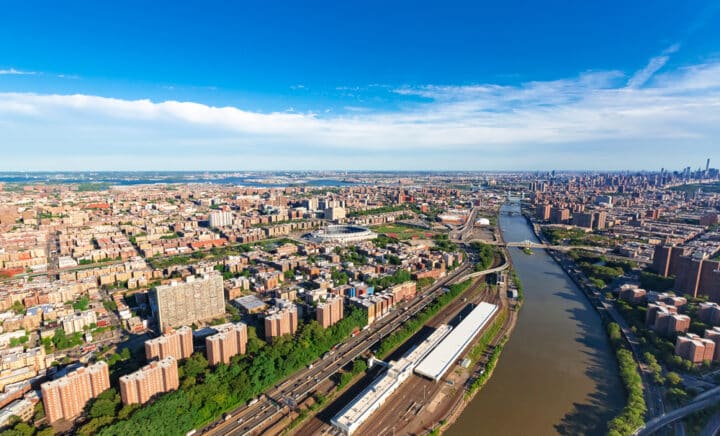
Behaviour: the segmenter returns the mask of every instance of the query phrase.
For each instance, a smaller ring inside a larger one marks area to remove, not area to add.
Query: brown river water
[[[624,405],[624,394],[613,353],[605,334],[599,317],[581,292],[560,267],[544,250],[534,250],[534,254],[528,255],[513,246],[510,252],[515,267],[524,287],[524,303],[516,326],[504,349],[493,375],[445,434],[449,436],[480,435],[549,435],[556,434],[579,435],[601,435],[606,433],[607,421],[613,418]],[[503,206],[500,223],[505,241],[537,240],[525,219],[519,213],[518,204]]]

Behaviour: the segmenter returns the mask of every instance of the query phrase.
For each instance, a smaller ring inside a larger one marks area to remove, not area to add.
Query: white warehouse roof
[[[452,328],[447,325],[441,325],[427,338],[412,349],[397,361],[390,362],[388,370],[364,390],[332,419],[331,423],[348,435],[356,431],[402,384],[412,373],[412,368],[424,357],[443,339]]]
[[[486,302],[482,302],[470,312],[445,338],[432,352],[425,357],[415,369],[415,373],[437,381],[442,377],[467,346],[489,321],[497,310],[497,306]]]

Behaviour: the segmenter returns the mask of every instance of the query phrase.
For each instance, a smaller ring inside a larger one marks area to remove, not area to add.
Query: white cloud
[[[707,63],[657,75],[651,83],[640,87],[626,86],[624,73],[616,71],[586,72],[575,78],[530,82],[516,86],[495,85],[406,87],[395,91],[400,96],[424,97],[423,101],[408,98],[399,110],[358,110],[349,106],[343,114],[321,110],[317,113],[284,111],[261,113],[230,106],[218,107],[199,103],[174,101],[128,100],[87,95],[56,95],[25,93],[0,93],[0,144],[13,144],[17,150],[38,150],[50,154],[59,149],[71,155],[114,153],[125,149],[129,155],[158,154],[202,154],[204,147],[212,146],[219,162],[231,153],[249,158],[259,150],[280,150],[301,154],[309,160],[313,156],[339,156],[350,153],[438,153],[450,150],[482,156],[519,156],[556,151],[560,157],[601,143],[609,155],[627,152],[632,144],[675,144],[675,154],[690,146],[699,151],[712,150],[720,129],[720,63]]]
[[[658,71],[663,68],[670,58],[670,55],[676,52],[680,49],[680,43],[675,43],[665,49],[660,56],[658,56],[651,58],[645,67],[634,74],[628,81],[627,86],[630,88],[639,88],[646,84],[651,77]]]
[[[0,69],[0,75],[34,75],[38,74],[37,72],[29,71],[25,71],[19,70],[12,68],[8,68],[10,69]]]

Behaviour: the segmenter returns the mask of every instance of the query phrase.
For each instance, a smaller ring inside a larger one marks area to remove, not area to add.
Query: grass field
[[[431,239],[437,232],[410,226],[399,224],[388,224],[371,227],[374,232],[387,235],[392,238],[400,240],[419,239]]]

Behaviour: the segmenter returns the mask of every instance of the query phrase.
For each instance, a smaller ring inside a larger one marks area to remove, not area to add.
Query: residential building
[[[169,356],[161,360],[152,362],[135,372],[121,377],[119,381],[121,397],[123,404],[144,404],[157,394],[171,391],[179,388],[179,382],[177,360],[171,356]]]
[[[316,314],[316,318],[323,328],[326,328],[333,325],[342,319],[344,315],[344,299],[342,296],[333,294],[326,294],[325,301],[318,304]]]
[[[594,223],[594,213],[574,213],[572,219],[572,224],[579,227],[592,228]]]
[[[163,335],[157,338],[152,339],[145,342],[145,353],[148,361],[156,358],[160,359],[164,359],[171,356],[177,360],[188,358],[194,352],[192,329],[186,325],[176,330],[170,329]]]
[[[219,317],[225,315],[225,302],[223,292],[223,281],[222,276],[216,273],[211,273],[198,278],[191,276],[187,278],[185,282],[173,282],[168,285],[159,286],[151,290],[149,295],[150,303],[159,326],[162,331],[168,328],[183,325],[189,325],[201,321]]]
[[[287,303],[278,308],[274,308],[267,312],[264,323],[265,325],[265,337],[270,342],[273,338],[288,334],[294,335],[297,330],[298,322],[298,311],[296,306],[291,303]]]
[[[698,319],[702,322],[713,326],[720,325],[720,307],[717,303],[711,302],[703,302],[699,304],[697,313]]]
[[[417,286],[416,282],[412,281],[408,281],[403,283],[393,286],[388,289],[388,292],[392,293],[394,297],[394,305],[402,301],[410,300],[416,296],[417,290]]]
[[[550,218],[551,210],[551,206],[548,204],[541,204],[536,207],[536,218],[541,221],[548,221]]]
[[[94,310],[85,310],[87,311],[78,312],[67,316],[62,319],[62,326],[66,334],[70,334],[83,331],[85,327],[91,328],[89,327],[93,324],[97,324],[97,317]]]
[[[80,415],[88,401],[96,397],[110,387],[108,365],[103,360],[92,365],[77,370],[59,379],[41,384],[41,389],[45,412],[49,423],[53,423],[61,419],[70,420]]]
[[[552,207],[550,215],[550,222],[554,224],[567,224],[570,219],[570,212],[568,208],[564,208]]]
[[[243,323],[230,324],[226,326],[217,333],[206,338],[206,344],[207,358],[210,365],[216,365],[220,363],[229,364],[232,356],[245,354],[247,341],[247,326]]]
[[[714,358],[715,348],[715,342],[709,339],[701,338],[697,335],[689,333],[687,335],[678,337],[676,341],[675,353],[682,358],[690,361],[694,364],[698,364],[706,361],[710,361]]]
[[[625,284],[620,287],[619,298],[631,304],[638,304],[646,299],[647,291],[638,287],[637,285],[633,285]]]
[[[210,227],[216,228],[230,226],[233,224],[233,216],[232,212],[216,211],[218,212],[213,212],[209,214],[209,223]]]
[[[713,357],[713,361],[720,362],[720,327],[716,326],[712,328],[705,330],[704,337],[706,339],[712,340],[715,344],[715,348]]]

